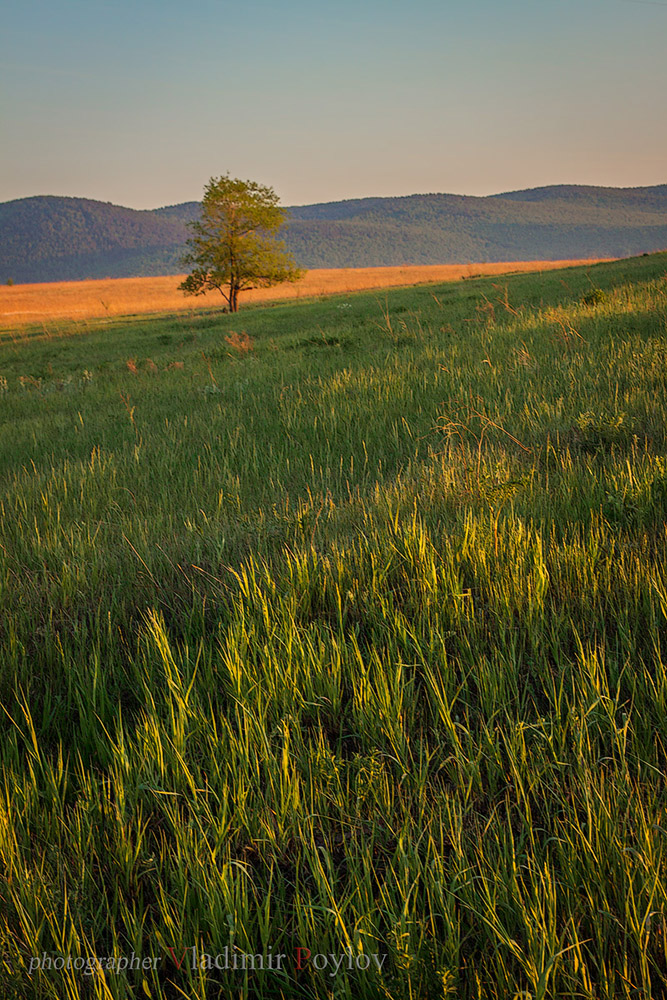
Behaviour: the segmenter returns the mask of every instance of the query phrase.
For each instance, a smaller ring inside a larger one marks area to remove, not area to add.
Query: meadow
[[[218,292],[187,298],[177,287],[186,275],[169,275],[154,277],[126,278],[11,285],[0,285],[0,331],[42,322],[48,328],[53,322],[65,319],[84,321],[88,319],[180,311],[196,314],[203,310],[219,311],[223,300]],[[542,271],[578,263],[589,264],[595,261],[517,261],[502,263],[325,269],[310,269],[298,282],[244,292],[243,303],[259,304],[288,299],[298,299],[377,288],[403,286],[454,280],[482,274],[499,275],[507,272]]]
[[[667,991],[667,675],[663,645],[667,640],[667,253],[591,266],[249,307],[233,316],[214,311],[31,326],[0,333],[0,650],[0,997],[245,1000],[421,1000],[425,998],[661,998]]]

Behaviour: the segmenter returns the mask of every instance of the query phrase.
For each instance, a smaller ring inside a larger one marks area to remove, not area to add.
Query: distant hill
[[[291,207],[285,241],[302,267],[352,267],[443,263],[627,256],[667,248],[667,185],[638,188],[611,188],[563,185],[517,191],[482,197],[435,194],[360,199]],[[198,215],[197,201],[147,211],[139,211],[93,200],[67,197],[40,196],[0,203],[0,281],[32,282],[179,273],[188,223]]]
[[[20,282],[71,280],[92,277],[121,277],[173,273],[179,271],[178,260],[186,235],[183,220],[153,211],[139,211],[93,200],[65,197],[41,196],[0,203],[0,282],[10,278]]]

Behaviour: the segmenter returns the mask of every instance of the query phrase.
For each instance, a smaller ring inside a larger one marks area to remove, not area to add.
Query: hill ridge
[[[437,193],[366,197],[288,207],[286,243],[302,267],[356,267],[456,263],[464,261],[541,260],[592,257],[623,257],[667,247],[667,184],[622,188],[582,185],[556,185],[478,196]],[[0,203],[0,281],[36,282],[106,277],[135,277],[178,273],[189,221],[197,216],[198,202],[185,202],[153,209],[135,209],[93,199],[54,195],[37,195]]]

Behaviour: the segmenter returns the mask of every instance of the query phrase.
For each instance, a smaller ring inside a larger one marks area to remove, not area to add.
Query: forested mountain
[[[42,196],[0,203],[0,282],[10,278],[19,282],[70,280],[93,277],[118,277],[173,273],[179,270],[178,261],[186,237],[184,224],[180,217],[171,218],[152,211],[139,211],[93,200],[67,197]]]
[[[483,261],[628,256],[667,247],[667,185],[627,189],[560,185],[480,197],[434,194],[358,199],[290,208],[285,241],[303,267],[350,267]],[[197,217],[198,205],[195,201],[144,212],[87,199],[41,196],[0,203],[0,281],[29,282],[178,273],[189,221]]]

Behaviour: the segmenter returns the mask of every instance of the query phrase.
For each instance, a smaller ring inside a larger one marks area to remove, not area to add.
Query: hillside
[[[444,264],[466,261],[547,260],[592,257],[624,257],[667,247],[667,185],[625,189],[560,185],[481,197],[429,194],[390,198],[370,198],[292,207],[285,241],[300,265],[309,268]],[[196,217],[198,206],[195,201],[144,212],[87,199],[41,196],[0,203],[0,281],[29,282],[160,275],[178,273],[189,221]]]
[[[217,312],[115,318],[0,333],[0,853],[0,996],[5,1000],[509,1000],[656,1000],[667,996],[667,663],[667,253],[576,268],[355,294],[249,309],[240,317]],[[150,969],[120,962],[127,955],[155,957]]]
[[[124,277],[164,274],[178,270],[177,263],[185,237],[184,221],[151,211],[140,211],[87,199],[45,196],[17,200],[0,204],[0,281],[11,277],[16,281],[52,281],[105,276]]]

